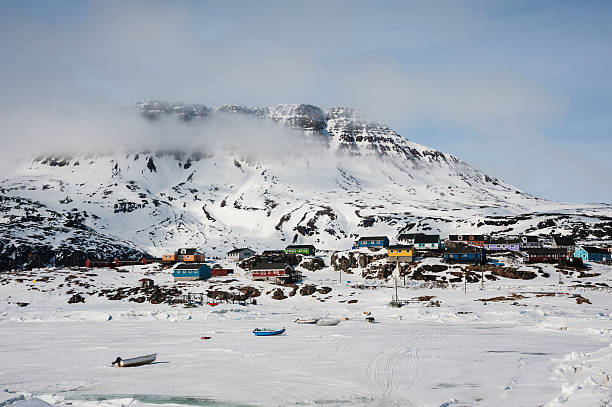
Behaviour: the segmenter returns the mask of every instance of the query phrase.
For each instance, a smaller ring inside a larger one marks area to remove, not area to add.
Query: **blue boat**
[[[254,335],[259,336],[269,336],[280,335],[284,333],[285,331],[285,327],[280,330],[275,330],[264,328],[257,328],[253,330]]]

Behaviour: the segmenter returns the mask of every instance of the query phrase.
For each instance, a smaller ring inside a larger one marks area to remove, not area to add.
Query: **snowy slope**
[[[0,255],[5,264],[37,263],[26,256],[13,261],[19,248],[34,244],[52,250],[59,247],[94,248],[105,240],[116,245],[98,249],[101,256],[141,251],[157,256],[181,246],[196,246],[210,256],[221,255],[233,247],[250,246],[257,250],[282,247],[290,243],[312,243],[323,249],[346,249],[357,236],[364,234],[386,234],[392,237],[403,231],[427,231],[449,233],[570,233],[582,239],[612,239],[612,205],[570,204],[550,202],[529,195],[499,180],[492,178],[450,155],[409,141],[382,123],[366,119],[353,110],[340,107],[325,110],[309,105],[282,105],[266,108],[251,108],[233,105],[215,107],[146,101],[135,103],[141,114],[155,123],[159,118],[176,116],[182,126],[194,126],[235,117],[248,117],[271,127],[258,127],[251,140],[233,139],[200,148],[177,146],[174,150],[144,148],[138,151],[118,151],[106,154],[85,154],[69,157],[40,157],[16,162],[13,170],[0,181],[1,214]],[[274,133],[280,127],[286,132],[267,140],[258,146],[258,136],[263,140],[262,129]],[[53,212],[56,223],[45,221],[46,231],[41,234],[41,215]]]

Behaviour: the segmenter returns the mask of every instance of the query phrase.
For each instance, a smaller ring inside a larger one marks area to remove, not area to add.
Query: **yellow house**
[[[414,250],[412,246],[408,245],[390,245],[388,248],[388,256],[390,260],[396,261],[400,261],[411,262],[414,256]]]

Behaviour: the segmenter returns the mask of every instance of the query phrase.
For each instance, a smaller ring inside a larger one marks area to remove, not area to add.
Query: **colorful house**
[[[179,248],[175,253],[171,254],[164,254],[162,257],[162,262],[167,263],[186,262],[201,263],[205,261],[205,256],[197,251],[197,249],[193,248]]]
[[[249,248],[235,248],[227,253],[227,259],[230,260],[235,261],[239,261],[250,257],[256,254],[257,253]]]
[[[223,268],[219,265],[217,264],[212,267],[211,271],[211,275],[212,277],[221,276],[227,276],[228,274],[232,274],[234,273],[234,269],[229,269]]]
[[[574,258],[581,258],[585,261],[604,262],[612,262],[612,254],[609,250],[601,248],[590,246],[578,246],[574,253]]]
[[[538,248],[536,249],[530,249],[526,250],[526,256],[525,261],[530,263],[537,262],[556,263],[568,260],[570,256],[568,254],[567,249],[563,248]]]
[[[189,281],[204,280],[210,278],[212,275],[211,267],[206,264],[198,263],[183,263],[176,266],[173,273],[174,281]]]
[[[257,263],[252,269],[252,276],[253,280],[272,280],[276,283],[285,283],[295,281],[297,278],[297,274],[287,263]]]
[[[484,247],[487,251],[520,251],[520,240],[517,239],[515,240],[500,238],[502,239],[491,239],[485,242]]]
[[[387,236],[372,236],[370,237],[362,237],[357,241],[358,247],[385,247],[385,248],[389,246],[389,240]]]
[[[441,248],[440,241],[440,237],[441,236],[437,235],[417,234],[414,239],[414,248],[418,250],[438,250]]]
[[[412,246],[408,245],[390,245],[388,248],[388,254],[389,260],[399,262],[412,262],[414,255],[414,250]]]
[[[483,247],[487,238],[483,235],[449,235],[449,242],[454,243],[459,243],[476,246]]]
[[[310,255],[314,256],[316,252],[315,246],[311,245],[290,245],[285,248],[285,253],[288,254],[295,254]]]
[[[482,264],[486,263],[486,249],[472,246],[458,246],[456,247],[450,247],[445,249],[443,256],[445,261],[449,263],[463,263]]]

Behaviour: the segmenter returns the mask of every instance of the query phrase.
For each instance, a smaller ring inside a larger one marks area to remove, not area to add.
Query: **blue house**
[[[385,248],[389,246],[389,240],[387,236],[373,236],[371,237],[362,237],[357,241],[358,247],[376,247]]]
[[[211,267],[206,264],[200,263],[183,263],[176,266],[173,273],[174,281],[189,281],[204,280],[209,278],[212,276],[212,272]]]
[[[459,247],[451,248],[447,248],[443,254],[444,260],[449,263],[460,263],[483,264],[486,262],[486,250],[478,247],[470,246]]]
[[[574,258],[581,258],[585,261],[606,262],[612,261],[612,253],[605,249],[589,246],[577,246],[577,247],[574,253]]]

